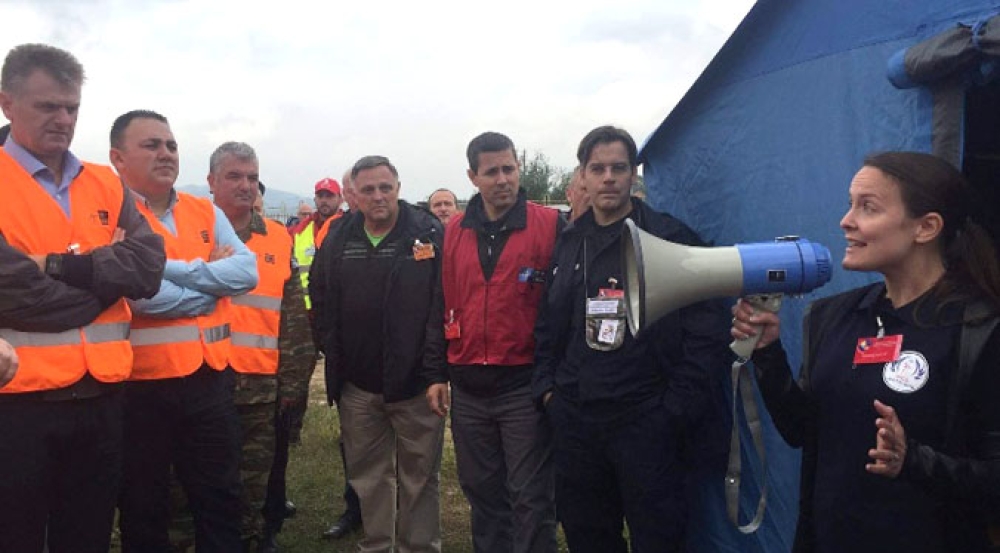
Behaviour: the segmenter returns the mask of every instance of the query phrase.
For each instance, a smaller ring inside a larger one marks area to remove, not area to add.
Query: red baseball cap
[[[323,191],[327,191],[337,195],[341,194],[341,188],[339,183],[335,180],[331,178],[325,178],[315,183],[315,192]]]

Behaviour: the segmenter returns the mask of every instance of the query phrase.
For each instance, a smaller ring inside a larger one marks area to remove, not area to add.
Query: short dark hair
[[[628,132],[623,129],[609,125],[605,125],[596,128],[587,133],[580,143],[577,152],[577,158],[581,167],[585,167],[595,147],[599,144],[608,144],[616,142],[620,142],[625,146],[628,156],[628,160],[631,168],[635,169],[637,166],[637,147],[635,141]]]
[[[266,187],[263,181],[258,180],[258,186],[259,192],[262,198],[265,195],[266,191]]]
[[[110,147],[121,148],[125,130],[134,119],[152,119],[170,125],[166,117],[154,111],[140,109],[127,112],[121,115],[114,121],[109,134]]]
[[[379,166],[384,166],[388,168],[394,177],[398,179],[398,172],[393,164],[385,156],[377,155],[371,155],[360,158],[354,165],[351,170],[351,177],[352,181],[356,178],[359,172],[363,170],[375,168]]]
[[[478,173],[479,159],[479,154],[487,152],[501,152],[509,149],[512,153],[516,162],[517,158],[515,146],[511,139],[505,135],[497,132],[487,131],[473,138],[468,145],[466,154],[468,159],[469,167],[474,173]]]
[[[0,76],[0,91],[17,94],[24,82],[37,70],[42,70],[63,86],[82,86],[85,79],[85,75],[83,67],[77,59],[69,52],[49,45],[33,43],[16,46],[8,52]]]

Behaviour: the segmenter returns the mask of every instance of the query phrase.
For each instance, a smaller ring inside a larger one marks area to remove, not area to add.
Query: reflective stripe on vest
[[[278,350],[278,338],[270,336],[240,332],[234,332],[231,336],[231,345],[259,349],[265,349]]]
[[[80,329],[73,329],[57,333],[46,333],[24,332],[7,329],[0,329],[0,337],[15,347],[41,347],[71,345],[78,345],[82,343]],[[87,343],[94,344],[126,340],[129,336],[130,323],[119,322],[117,323],[104,323],[92,324],[82,328],[84,335],[84,339]]]
[[[229,322],[218,326],[201,329],[194,325],[180,326],[156,327],[140,329],[132,329],[130,337],[131,344],[135,347],[198,341],[203,334],[205,344],[218,342],[229,337],[230,333]]]
[[[0,147],[0,177],[4,198],[0,205],[0,234],[10,247],[25,254],[42,256],[54,252],[65,252],[73,244],[81,251],[89,251],[111,244],[125,198],[122,183],[109,167],[83,163],[83,168],[68,184],[69,209],[65,212],[39,183]],[[19,369],[12,380],[0,390],[0,394],[44,391],[69,386],[88,373],[100,382],[119,382],[128,377],[132,369],[132,352],[127,340],[131,315],[125,300],[118,299],[87,324],[64,332],[20,332],[9,329],[0,329],[0,334],[15,347],[19,358]]]
[[[232,305],[280,312],[281,304],[281,298],[250,294],[250,293],[232,297],[231,300]]]

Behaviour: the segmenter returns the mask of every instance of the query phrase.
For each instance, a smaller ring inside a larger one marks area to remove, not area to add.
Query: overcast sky
[[[399,169],[404,199],[420,200],[437,187],[451,187],[463,199],[476,192],[466,177],[465,147],[474,135],[490,129],[511,136],[518,149],[544,153],[554,166],[573,168],[578,141],[589,129],[608,122],[627,129],[641,144],[676,104],[752,6],[753,0],[511,0],[484,2],[473,0],[429,0],[421,2],[362,0],[356,2],[211,0],[0,0],[0,46],[4,53],[17,44],[42,41],[69,50],[84,64],[87,76],[73,150],[84,159],[107,163],[107,134],[114,117],[134,108],[152,109],[167,116],[182,151],[179,185],[204,184],[211,150],[226,140],[246,141],[258,151],[262,179],[272,187],[311,197],[313,183],[326,175],[338,179],[361,155],[386,154]]]

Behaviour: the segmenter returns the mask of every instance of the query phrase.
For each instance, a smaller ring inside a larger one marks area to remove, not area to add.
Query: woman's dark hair
[[[899,184],[903,205],[910,217],[919,217],[929,213],[937,213],[943,218],[943,227],[940,238],[945,274],[932,290],[943,306],[954,301],[963,301],[978,297],[987,301],[995,312],[1000,310],[1000,267],[996,259],[998,254],[995,243],[988,232],[972,218],[976,203],[974,190],[959,170],[943,159],[930,154],[915,152],[883,152],[866,157],[864,166],[876,168]]]

